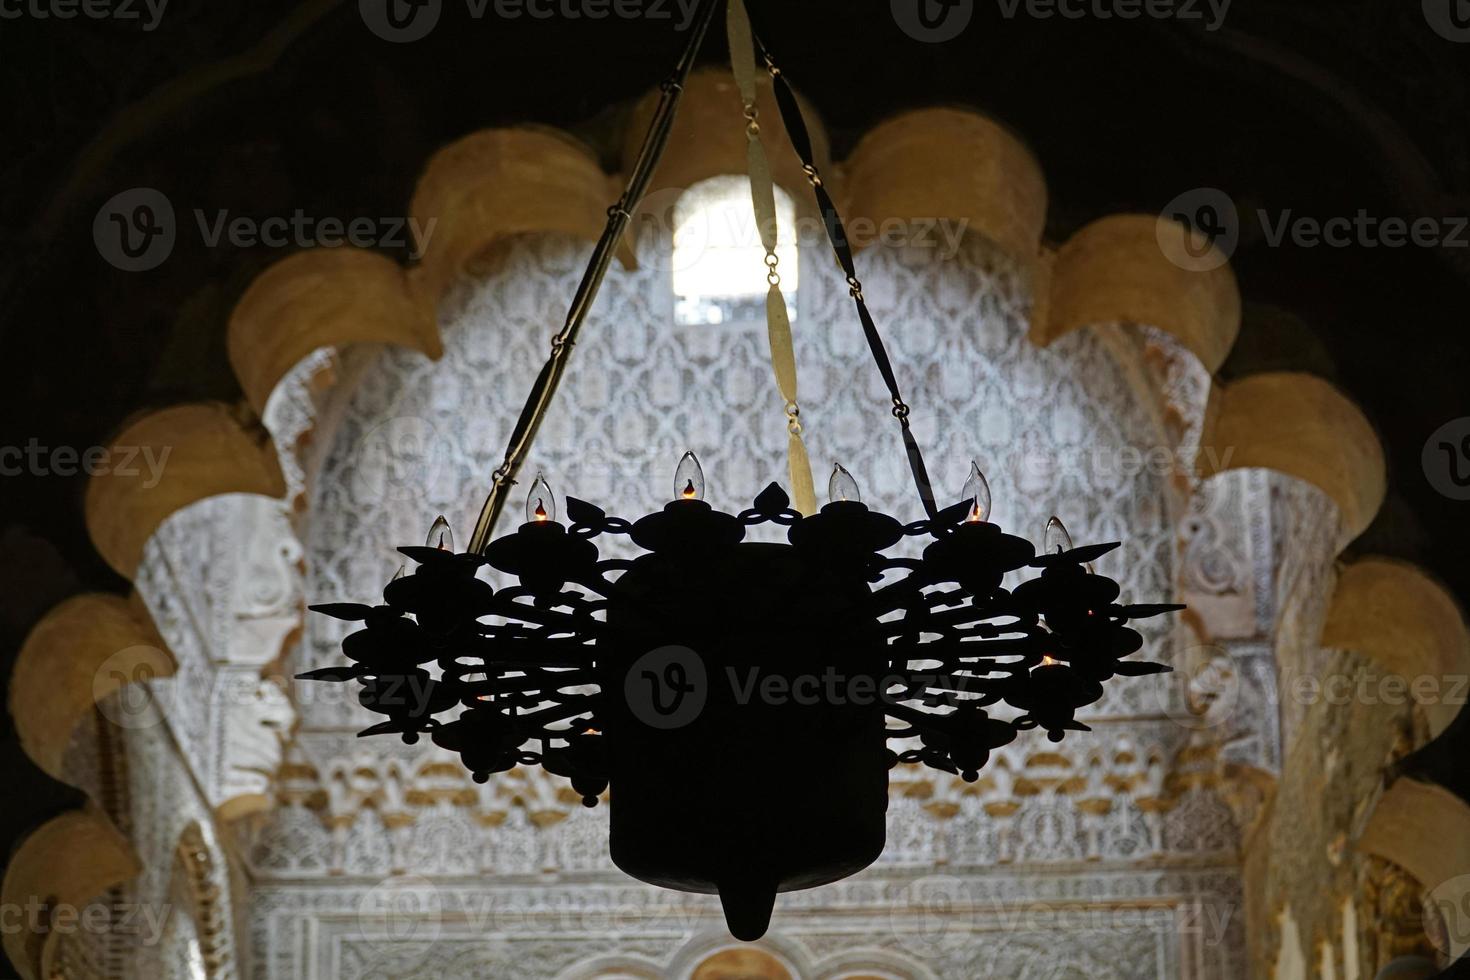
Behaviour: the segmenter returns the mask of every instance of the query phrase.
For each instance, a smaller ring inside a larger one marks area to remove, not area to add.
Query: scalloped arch
[[[951,219],[965,222],[965,231],[986,237],[1029,269],[1038,257],[1047,208],[1047,189],[1041,167],[1028,148],[1012,132],[990,118],[974,112],[952,108],[927,108],[905,112],[886,120],[865,134],[846,164],[842,188],[847,212],[880,223],[887,219]]]
[[[528,232],[561,232],[596,241],[605,227],[607,208],[621,193],[614,180],[604,173],[590,150],[566,133],[547,127],[481,129],[446,146],[431,157],[413,195],[410,212],[425,231],[421,262],[410,274],[416,288],[434,306],[452,281],[501,237]],[[622,260],[627,263],[632,256],[624,250]]]
[[[1214,389],[1200,442],[1199,473],[1203,479],[1231,469],[1258,467],[1274,470],[1307,481],[1325,492],[1339,507],[1343,529],[1342,545],[1360,535],[1372,521],[1386,495],[1386,471],[1383,450],[1371,425],[1356,404],[1325,380],[1302,372],[1271,372],[1248,376]]]
[[[242,422],[243,414],[220,402],[182,404],[150,413],[129,423],[109,444],[109,459],[118,460],[117,471],[97,472],[88,481],[85,498],[85,518],[92,541],[109,565],[131,580],[141,560],[145,543],[164,519],[177,510],[202,498],[230,492],[252,493],[281,498],[287,490],[274,444],[254,420]],[[143,461],[154,460],[157,472]]]
[[[50,610],[32,629],[21,646],[11,677],[9,708],[23,749],[50,776],[62,781],[63,759],[76,725],[90,715],[96,702],[129,682],[173,675],[176,663],[136,598],[130,601],[111,594],[91,593],[72,597]]]
[[[1460,609],[1451,595],[1420,568],[1399,560],[1371,556],[1348,565],[1340,574],[1320,642],[1324,646],[1355,650],[1371,656],[1383,668],[1405,678],[1470,674],[1470,636]],[[1433,735],[1438,735],[1454,718],[1459,705],[1436,702],[1424,707]]]
[[[1079,230],[1056,253],[1052,264],[1050,299],[1045,312],[1034,321],[1030,337],[1042,347],[1073,330],[1093,324],[1127,322],[1149,325],[1172,334],[1212,373],[1221,366],[1235,341],[1241,324],[1241,300],[1235,276],[1224,256],[1197,269],[1187,269],[1169,260],[1168,254],[1184,255],[1189,231],[1183,224],[1153,215],[1122,214],[1103,217]]]
[[[143,867],[132,847],[104,814],[93,807],[61,814],[37,828],[21,842],[11,859],[0,888],[0,897],[6,909],[28,909],[38,903],[79,908],[109,889],[138,875]],[[55,956],[61,932],[5,928],[3,939],[5,951],[12,964],[30,980],[56,976]]]
[[[665,153],[652,176],[642,210],[657,208],[675,195],[712,176],[747,173],[747,142],[742,104],[737,87],[729,71],[707,68],[694,71],[687,80]],[[760,132],[775,181],[798,196],[809,186],[793,146],[781,123],[770,79],[763,74],[758,77],[757,109],[764,124]],[[625,173],[633,168],[660,94],[656,89],[637,102],[628,121],[622,145],[621,163]],[[818,165],[825,175],[830,171],[828,138],[815,110],[798,94],[798,100],[807,119]]]
[[[232,367],[252,408],[261,415],[275,386],[301,360],[317,349],[355,342],[392,343],[415,349],[436,360],[443,353],[432,303],[416,292],[402,267],[380,254],[350,247],[301,251],[269,267],[251,283],[236,305],[227,326],[227,349]]]
[[[1470,805],[1446,788],[1408,778],[1399,778],[1391,784],[1377,803],[1358,843],[1359,850],[1393,861],[1411,873],[1430,894],[1431,900],[1454,909],[1470,908]],[[1451,955],[1458,958],[1470,949],[1464,925],[1450,931]]]
[[[474,132],[433,155],[418,185],[410,211],[425,231],[421,262],[409,270],[383,255],[347,248],[300,253],[268,268],[243,295],[229,324],[229,355],[250,404],[259,414],[280,380],[312,350],[357,342],[395,342],[437,358],[440,348],[435,306],[447,287],[499,240],[515,234],[552,231],[595,240],[621,188],[585,147],[563,132],[523,126]],[[929,108],[896,115],[866,134],[845,167],[822,167],[846,213],[874,220],[893,218],[956,218],[1037,272],[1032,340],[1041,345],[1086,325],[1132,321],[1171,333],[1212,372],[1224,361],[1240,327],[1240,295],[1229,265],[1194,272],[1169,262],[1161,236],[1187,236],[1184,227],[1147,215],[1113,215],[1087,225],[1054,254],[1040,246],[1048,195],[1040,166],[1022,142],[995,121],[965,109]],[[1258,465],[1317,484],[1338,503],[1349,537],[1358,534],[1373,517],[1384,495],[1383,453],[1362,412],[1332,386],[1307,374],[1279,372],[1249,377],[1214,390],[1203,444],[1232,452],[1202,474]],[[86,520],[98,548],[112,567],[131,579],[150,535],[169,514],[200,499],[229,491],[282,495],[286,489],[274,449],[246,414],[212,403],[177,406],[136,419],[114,443],[170,449],[164,480],[153,488],[142,478],[95,478],[87,489]],[[722,71],[701,71],[691,77],[669,151],[650,189],[681,190],[709,176],[745,172],[745,135],[734,85]],[[791,190],[805,190],[805,177],[781,127],[767,123],[768,151],[777,180]],[[51,613],[88,653],[70,662],[85,667],[102,648],[92,636],[124,625],[82,624],[64,605]],[[31,719],[22,742],[39,763],[59,769],[65,739]],[[633,109],[624,146],[624,164],[630,167],[656,92]],[[87,703],[78,708],[77,685],[66,683],[68,718],[90,709],[94,666],[86,676]],[[44,853],[67,836],[48,825],[24,844]],[[34,636],[28,671],[61,641]],[[826,135],[813,113],[810,118],[819,161],[827,160]],[[779,118],[765,80],[760,103],[763,120]],[[12,696],[35,686],[18,665]],[[1445,655],[1426,640],[1423,657]],[[33,862],[34,881],[46,879],[39,862]],[[1389,644],[1387,635],[1356,642]],[[626,241],[619,257],[632,265]],[[118,611],[90,614],[101,621]]]

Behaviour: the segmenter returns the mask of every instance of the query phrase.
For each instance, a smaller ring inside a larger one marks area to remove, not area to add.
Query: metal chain
[[[667,144],[683,89],[720,0],[699,0],[700,6],[687,43],[672,75],[661,85],[661,96],[625,190],[618,202],[608,209],[608,220],[573,299],[563,328],[552,338],[550,356],[536,380],[510,438],[502,464],[492,473],[492,485],[478,518],[469,545],[470,553],[480,553],[486,547],[510,489],[549,407],[564,372],[568,358],[608,270],[618,244],[643,197]]]
[[[890,358],[866,303],[862,284],[857,275],[852,250],[840,215],[826,188],[817,166],[810,134],[795,94],[760,37],[756,34],[754,41],[772,79],[781,116],[792,143],[803,165],[802,169],[812,189],[835,255],[844,272],[871,353],[892,399],[892,415],[898,421],[914,481],[927,515],[934,517],[937,513],[933,490],[921,451],[910,425],[910,408],[903,398]]]

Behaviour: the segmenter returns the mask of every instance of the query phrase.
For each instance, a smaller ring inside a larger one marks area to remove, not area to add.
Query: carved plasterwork
[[[356,739],[358,709],[339,689],[300,685],[295,692],[304,723],[277,781],[277,807],[236,823],[237,844],[257,880],[255,948],[278,975],[507,970],[506,975],[551,976],[590,957],[578,923],[555,923],[556,942],[526,945],[511,932],[489,945],[440,935],[431,948],[369,940],[338,912],[322,912],[323,944],[309,955],[281,948],[279,905],[310,919],[328,881],[341,893],[334,907],[353,908],[382,884],[425,876],[437,896],[448,881],[490,875],[514,907],[544,915],[588,892],[636,895],[636,906],[679,901],[626,882],[606,857],[606,811],[584,809],[561,781],[535,768],[473,784],[454,759],[431,746]],[[913,419],[936,461],[980,458],[996,489],[997,521],[1019,528],[1041,525],[1063,502],[1078,537],[1128,540],[1126,587],[1137,597],[1169,594],[1177,572],[1167,496],[1193,445],[1204,403],[1198,378],[1179,369],[1168,337],[1142,328],[1122,347],[1080,332],[1040,351],[1026,339],[1028,299],[1022,270],[983,240],[972,240],[951,264],[919,251],[872,250],[864,255],[870,303],[892,323],[895,362],[933,394]],[[1274,731],[1249,711],[1205,707],[1203,724],[1179,723],[1212,694],[1144,681],[1094,707],[1094,728],[1061,746],[1019,744],[1001,749],[976,785],[904,768],[893,773],[889,848],[879,866],[841,890],[790,897],[828,931],[857,896],[881,909],[883,883],[953,871],[969,887],[1042,869],[1079,895],[1108,867],[1120,883],[1146,868],[1205,867],[1228,896],[1211,908],[1238,907],[1239,801],[1227,752],[1254,765],[1274,758]],[[479,495],[500,434],[519,409],[514,398],[543,355],[543,326],[580,273],[581,247],[569,239],[542,236],[508,243],[486,257],[484,282],[462,284],[444,303],[444,357],[435,363],[380,347],[349,350],[337,370],[340,399],[322,406],[304,472],[312,473],[316,496],[305,513],[307,591],[316,599],[372,593],[397,567],[394,545],[423,538],[426,513],[458,514]],[[780,470],[785,434],[750,406],[770,394],[759,331],[656,327],[672,321],[672,297],[655,247],[637,271],[614,271],[530,466],[547,470],[559,487],[633,514],[654,506],[673,460],[691,444],[701,455],[716,499],[762,484]],[[865,498],[901,512],[910,502],[900,458],[870,432],[871,381],[859,332],[835,328],[798,331],[797,346],[815,406],[808,433],[816,452],[841,458],[863,483]],[[1204,973],[1183,952],[1191,940],[1172,918],[1163,931],[1142,929],[1075,967],[1103,977],[1125,951],[1143,975],[1220,976],[1236,975],[1242,946],[1232,930]],[[845,324],[845,290],[830,269],[816,262],[803,269],[801,323]],[[1043,934],[994,925],[1012,905],[983,912],[997,970],[1040,954]],[[979,970],[973,937],[950,950],[912,952],[911,976]],[[629,928],[624,953],[661,977],[693,926],[649,944]],[[339,627],[312,617],[294,671],[335,658]],[[1129,375],[1176,378],[1175,407],[1165,427],[1154,407],[1131,401],[1139,386]],[[1232,687],[1260,681],[1261,649],[1223,652]],[[1175,640],[1161,629],[1149,635],[1150,656],[1172,659]],[[823,942],[811,934],[802,976],[819,976]],[[902,935],[873,944],[873,956],[910,944]],[[706,901],[693,921],[702,928],[717,924]],[[1147,460],[1162,438],[1169,453],[1162,465]],[[1103,915],[1120,899],[1103,897],[1093,911]],[[1026,909],[1026,890],[1005,892]]]
[[[576,142],[547,130],[493,130],[470,135],[434,157],[412,211],[444,222],[416,269],[348,249],[288,258],[254,283],[230,325],[230,350],[250,406],[180,405],[136,418],[120,438],[176,453],[154,492],[139,479],[93,481],[87,520],[104,558],[132,578],[161,635],[159,665],[179,668],[175,680],[124,678],[143,698],[89,685],[110,641],[35,645],[36,661],[71,665],[87,685],[56,685],[78,710],[22,730],[28,752],[111,807],[105,820],[139,856],[138,878],[93,838],[83,846],[116,901],[161,902],[179,885],[179,835],[226,818],[225,844],[251,864],[250,941],[235,960],[256,976],[687,976],[725,941],[713,903],[636,886],[607,865],[605,811],[587,811],[538,769],[475,786],[431,748],[357,743],[360,714],[349,700],[277,685],[280,672],[322,664],[341,635],[313,619],[298,645],[304,598],[371,598],[440,510],[463,532],[563,307],[616,184]],[[1299,704],[1274,715],[1277,676],[1332,668],[1318,644],[1339,547],[1368,522],[1382,495],[1382,452],[1352,403],[1316,379],[1281,374],[1212,383],[1238,325],[1239,298],[1228,266],[1192,271],[1159,260],[1171,230],[1139,215],[1103,218],[1052,254],[1038,246],[1046,199],[1039,167],[1014,137],[970,112],[932,109],[896,117],[869,137],[832,186],[856,218],[929,217],[971,222],[959,253],[873,247],[860,254],[869,302],[885,331],[939,485],[956,487],[977,455],[996,492],[996,520],[1032,537],[1058,511],[1078,539],[1128,542],[1102,564],[1137,602],[1183,594],[1200,615],[1189,637],[1151,628],[1145,655],[1180,667],[1179,675],[1118,685],[1085,716],[1096,732],[1052,747],[1008,746],[975,785],[896,771],[886,859],[849,883],[784,898],[782,923],[765,948],[800,977],[1025,975],[1233,977],[1244,975],[1240,839],[1269,813],[1282,744],[1307,725]],[[531,462],[568,490],[632,515],[658,505],[673,462],[686,447],[701,452],[718,503],[737,502],[782,473],[785,442],[759,329],[673,328],[667,248],[643,241],[640,268],[613,271]],[[804,252],[797,339],[809,446],[856,473],[870,502],[902,514],[913,505],[898,446],[839,275],[811,248]],[[55,942],[52,951],[96,975],[201,976],[219,922],[185,909],[165,921],[167,939],[122,963],[109,943]],[[428,916],[437,933],[374,931],[371,895],[411,872],[453,913]],[[1112,923],[1094,946],[1055,939],[1085,925],[1017,920],[1038,902],[1050,909],[1161,909],[1165,922]],[[719,80],[697,75],[688,118],[695,131],[718,122]],[[469,913],[486,902],[536,919],[536,930],[479,928]],[[97,696],[121,736],[110,750],[81,724]],[[1345,968],[1350,931],[1322,932],[1302,943]],[[716,141],[692,139],[685,169],[722,171]],[[959,889],[934,928],[918,886]],[[45,685],[18,669],[12,699],[42,698]],[[1214,913],[1222,925],[1207,937],[1189,924]],[[206,866],[229,879],[224,849]]]
[[[216,807],[268,798],[269,779],[279,761],[281,740],[295,724],[294,712],[279,682],[262,678],[267,667],[279,658],[286,643],[299,629],[304,611],[301,577],[302,552],[283,502],[255,495],[231,494],[206,499],[171,516],[149,541],[136,586],[166,642],[179,661],[176,685],[154,685],[152,692],[187,759]]]
[[[892,771],[890,844],[883,863],[980,867],[1009,863],[1160,859],[1192,853],[1232,861],[1239,845],[1236,819],[1225,791],[1230,780],[1215,741],[1162,722],[1102,737],[1080,736],[1073,745],[999,749],[979,781],[969,785],[955,777],[906,766]],[[274,879],[432,869],[449,875],[510,874],[545,871],[608,871],[605,810],[587,811],[563,781],[537,768],[512,770],[480,785],[471,781],[451,755],[401,747],[384,757],[355,740],[331,733],[305,733],[295,745],[279,785],[279,811],[240,825],[242,851],[256,876]],[[495,828],[490,838],[480,841],[481,828]],[[464,847],[442,846],[457,839]]]

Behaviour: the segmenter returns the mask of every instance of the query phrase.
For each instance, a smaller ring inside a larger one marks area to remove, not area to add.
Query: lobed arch
[[[333,400],[335,360],[347,349],[376,343],[430,358],[442,357],[441,305],[462,274],[480,275],[501,245],[525,235],[552,234],[583,242],[596,238],[620,181],[574,138],[543,128],[519,127],[474,132],[429,160],[409,210],[423,225],[438,222],[412,266],[354,249],[300,252],[268,268],[246,290],[228,323],[228,352],[245,397],[239,405],[197,402],[140,414],[121,430],[112,445],[169,448],[173,455],[157,487],[144,487],[145,477],[94,477],[86,492],[86,524],[107,564],[130,580],[138,576],[148,543],[172,514],[223,493],[285,498],[309,472],[293,475],[317,422],[313,409]],[[1221,382],[1214,377],[1239,331],[1240,292],[1228,265],[1186,270],[1161,259],[1164,243],[1191,244],[1183,227],[1141,215],[1105,216],[1054,249],[1042,243],[1047,188],[1038,161],[1002,125],[968,109],[932,108],[903,113],[874,128],[846,161],[829,168],[838,199],[849,214],[873,219],[931,217],[966,221],[970,235],[998,249],[1026,271],[1031,292],[1029,339],[1042,347],[1127,324],[1151,327],[1187,351],[1208,380],[1210,399],[1196,419],[1202,446],[1233,449],[1232,463],[1180,477],[1176,490],[1187,504],[1229,469],[1263,468],[1308,481],[1329,497],[1342,515],[1337,550],[1365,529],[1384,499],[1383,451],[1361,411],[1325,381],[1295,372],[1274,372]],[[12,709],[25,751],[51,775],[64,776],[61,759],[76,727],[106,691],[93,684],[99,665],[122,649],[149,648],[126,665],[124,680],[143,664],[157,678],[173,670],[177,657],[158,637],[136,597],[83,596],[58,606],[31,631],[11,679]],[[1322,641],[1435,670],[1464,669],[1464,636],[1417,571],[1368,561],[1349,566],[1339,580]],[[51,820],[27,837],[6,875],[6,894],[97,894],[139,871],[125,839],[95,805]],[[687,105],[654,189],[678,189],[705,177],[743,171],[744,141],[731,86],[716,72],[693,75]],[[1183,417],[1143,352],[1112,341],[1135,389],[1149,395],[1159,421]],[[282,388],[308,381],[318,387],[298,429],[277,429],[278,445],[262,422]],[[7,952],[31,976],[46,975],[47,941],[25,934],[6,937]],[[777,180],[801,198],[805,180],[780,142],[770,148]],[[646,101],[632,112],[622,161],[627,163]],[[619,258],[630,271],[637,259],[629,246]],[[824,160],[828,141],[817,125],[814,133]],[[761,113],[776,118],[764,92]],[[72,863],[48,860],[60,848]],[[1375,616],[1361,615],[1369,596]]]

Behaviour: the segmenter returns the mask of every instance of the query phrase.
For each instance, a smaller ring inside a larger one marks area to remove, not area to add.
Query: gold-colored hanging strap
[[[852,247],[841,218],[819,172],[810,133],[794,93],[769,51],[759,38],[752,35],[752,42],[757,45],[771,79],[776,103],[787,133],[803,165],[803,170],[810,184],[834,253],[845,274],[871,354],[892,399],[892,414],[899,424],[915,485],[927,514],[932,518],[939,514],[933,488],[921,450],[910,424],[910,408],[902,396],[894,369],[880,334],[866,303],[861,282],[858,277]]]
[[[761,139],[758,119],[755,45],[750,23],[743,0],[728,0],[727,27],[733,72],[743,105],[746,124],[748,166],[754,212],[765,255],[768,287],[766,309],[771,360],[779,391],[784,401],[788,435],[788,459],[790,479],[796,509],[805,515],[815,514],[817,507],[811,467],[802,436],[803,429],[798,401],[798,384],[789,313],[781,288],[778,249],[779,238],[773,175]]]

